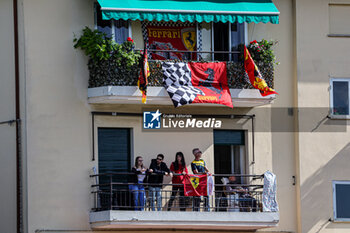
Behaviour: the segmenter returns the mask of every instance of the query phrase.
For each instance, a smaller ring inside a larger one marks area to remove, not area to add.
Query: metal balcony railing
[[[91,175],[95,184],[91,185],[94,203],[91,211],[116,210],[165,211],[193,211],[238,212],[262,212],[262,192],[263,186],[262,181],[263,175],[213,174],[215,182],[213,195],[196,197],[189,196],[185,196],[183,192],[183,184],[178,184],[164,183],[160,185],[159,190],[153,188],[158,185],[148,183],[136,184],[128,181],[128,177],[134,176],[134,173],[108,173],[104,174],[99,174]],[[234,176],[238,179],[243,183],[223,184],[221,178]],[[137,190],[133,189],[134,185],[141,187]],[[173,190],[181,190],[176,192]]]

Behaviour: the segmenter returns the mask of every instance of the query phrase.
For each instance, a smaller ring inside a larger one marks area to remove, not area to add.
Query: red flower
[[[253,44],[258,42],[255,40],[251,41],[250,44]]]
[[[134,43],[134,41],[130,36],[129,38],[128,36],[127,41]]]

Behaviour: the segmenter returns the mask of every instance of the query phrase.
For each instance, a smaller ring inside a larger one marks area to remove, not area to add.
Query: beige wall
[[[332,190],[332,180],[349,180],[350,172],[347,165],[350,161],[349,156],[349,133],[336,131],[348,131],[347,122],[342,120],[337,121],[324,118],[328,115],[329,101],[329,77],[350,77],[349,57],[350,51],[349,38],[328,37],[329,29],[329,3],[334,3],[339,1],[327,1],[303,0],[296,2],[296,46],[298,81],[298,106],[307,108],[307,110],[303,109],[299,112],[299,133],[300,174],[301,222],[302,232],[350,232],[349,224],[337,224],[327,221],[333,217]],[[348,21],[342,21],[343,25],[348,25]],[[343,3],[350,4],[350,1],[340,1]]]
[[[264,39],[278,41],[274,48],[277,61],[280,64],[275,66],[275,89],[279,94],[274,102],[271,106],[270,115],[268,119],[272,122],[271,128],[272,134],[271,141],[272,145],[271,156],[272,171],[277,175],[278,189],[278,200],[280,212],[280,221],[279,226],[273,230],[290,231],[297,232],[297,217],[296,194],[296,186],[293,186],[293,177],[296,173],[295,159],[294,121],[296,117],[288,114],[288,108],[295,107],[294,98],[296,92],[295,83],[296,78],[294,74],[294,32],[293,25],[294,21],[293,8],[293,0],[278,0],[274,2],[280,13],[280,21],[278,25],[270,24],[255,24],[253,23],[248,25],[248,41]]]
[[[16,232],[16,126],[14,125],[0,124],[0,182],[1,186],[0,199],[0,232]],[[14,36],[13,31],[13,10],[12,1],[8,0],[1,0],[0,5],[0,72],[0,122],[12,120],[16,119],[15,110],[15,84],[14,61],[14,45],[13,41]]]
[[[88,82],[87,61],[82,52],[73,49],[73,35],[80,33],[83,27],[88,26],[93,27],[94,22],[93,1],[80,0],[76,1],[62,0],[23,0],[24,15],[26,76],[27,135],[28,223],[28,232],[33,232],[37,229],[89,229],[89,217],[90,201],[88,193],[90,182],[88,175],[92,166],[91,159],[90,117],[88,104],[86,103]]]
[[[349,176],[349,133],[321,133],[320,129],[335,130],[334,121],[323,121],[329,106],[329,77],[350,77],[349,57],[350,51],[349,38],[326,37],[329,32],[329,1],[303,0],[276,0],[275,3],[281,13],[279,25],[263,24],[249,25],[249,40],[258,39],[277,39],[276,54],[280,65],[276,67],[275,88],[280,94],[272,107],[258,108],[252,110],[233,109],[232,114],[241,111],[248,114],[257,113],[256,125],[263,130],[257,131],[255,146],[256,164],[249,166],[249,172],[259,174],[270,168],[278,176],[278,199],[280,207],[280,225],[276,230],[297,232],[297,198],[301,199],[301,232],[348,232],[350,225],[327,222],[333,213],[331,180],[347,180]],[[23,0],[24,14],[24,41],[25,45],[27,109],[28,211],[28,220],[29,232],[39,229],[89,229],[88,217],[91,201],[88,193],[90,182],[87,174],[95,163],[91,161],[91,128],[90,107],[87,103],[87,60],[82,53],[72,48],[73,33],[78,34],[84,26],[93,26],[93,1],[45,0]],[[7,176],[6,180],[0,181],[12,187],[0,198],[8,203],[1,210],[1,216],[8,224],[10,232],[15,226],[15,213],[12,208],[15,204],[14,169],[14,156],[8,157],[9,153],[14,155],[14,127],[1,126],[0,136],[1,150],[2,160],[11,165],[1,166],[1,177]],[[12,33],[0,33],[1,80],[6,84],[0,86],[0,95],[6,95],[9,101],[0,101],[1,121],[14,118],[13,76],[12,39]],[[208,164],[213,164],[212,138],[209,133],[199,135],[206,140],[198,140],[183,147],[187,161],[191,160],[190,152],[194,144],[202,149]],[[324,107],[321,111],[298,112],[300,134],[298,140],[294,141],[294,116],[288,116],[286,111],[276,115],[276,107]],[[0,25],[2,30],[8,31],[12,30],[10,1],[1,1],[0,6]],[[134,143],[140,145],[134,148],[134,154],[146,153],[149,159],[156,153],[151,143],[141,142],[142,134],[135,126]],[[151,134],[148,140],[165,142],[159,145],[159,150],[167,151],[166,162],[170,162],[178,148],[167,148],[163,134]],[[97,125],[107,125],[117,126],[126,123],[132,127],[141,123],[111,119],[102,119],[98,116]],[[184,143],[194,136],[170,134],[170,138]],[[292,177],[296,173],[301,194],[297,196],[295,188],[292,184]],[[197,112],[213,111],[220,112],[228,111],[221,108],[203,108]],[[286,126],[287,132],[270,132],[275,127],[280,128],[280,124]],[[109,106],[105,110],[120,109],[124,106]],[[251,162],[252,146],[248,144],[248,155]],[[139,33],[135,31],[133,37],[138,45]],[[294,57],[296,53],[297,71],[294,70]],[[296,14],[293,18],[293,1],[296,7]],[[295,84],[296,74],[298,79],[297,90]],[[294,161],[296,155],[298,164],[296,168]],[[348,0],[343,0],[342,3],[350,3]],[[296,34],[293,27],[294,19]],[[243,127],[249,129],[249,124]]]

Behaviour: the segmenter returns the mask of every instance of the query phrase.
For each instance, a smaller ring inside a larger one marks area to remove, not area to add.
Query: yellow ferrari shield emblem
[[[195,28],[186,28],[181,30],[182,41],[185,46],[188,49],[186,50],[193,51],[196,47],[196,32]]]
[[[192,186],[196,189],[198,187],[199,183],[199,178],[197,177],[191,177],[190,179]]]

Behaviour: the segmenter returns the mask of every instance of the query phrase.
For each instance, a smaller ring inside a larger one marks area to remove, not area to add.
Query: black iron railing
[[[160,185],[148,183],[139,184],[128,181],[128,177],[135,176],[135,173],[108,173],[102,174],[91,175],[95,184],[91,185],[94,203],[91,211],[116,210],[130,210],[153,211],[209,211],[232,212],[262,212],[262,191],[263,187],[262,182],[263,175],[234,175],[241,182],[226,183],[221,179],[225,177],[227,182],[229,177],[233,175],[227,174],[213,174],[215,182],[213,195],[207,196],[185,196],[183,190],[183,184],[178,184],[164,183]]]

